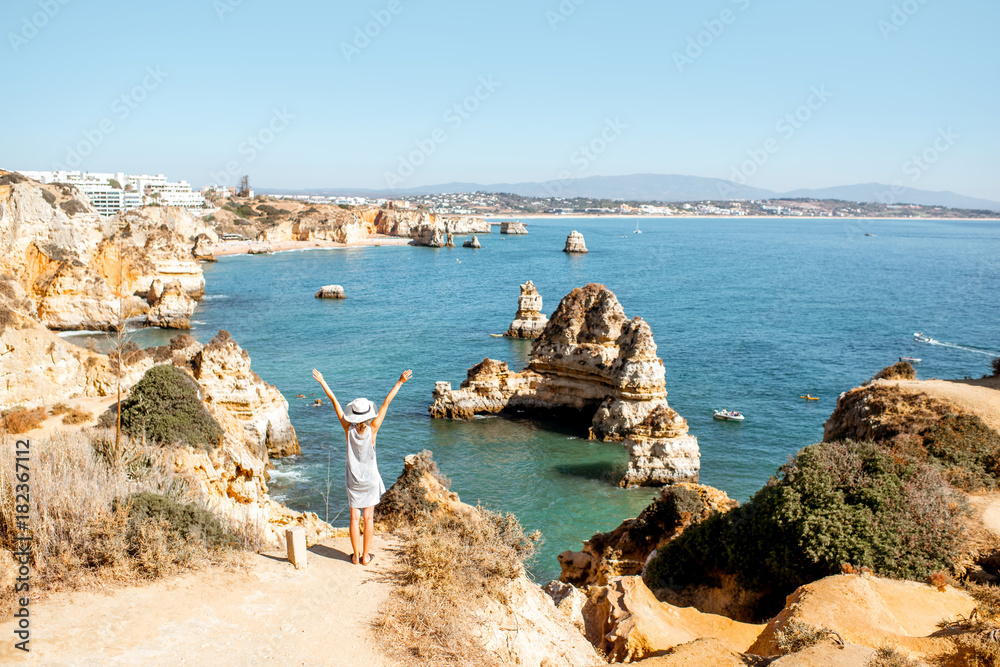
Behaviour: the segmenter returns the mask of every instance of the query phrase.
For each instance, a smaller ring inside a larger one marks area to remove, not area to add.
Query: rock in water
[[[196,260],[204,262],[216,262],[217,260],[214,254],[214,244],[211,238],[206,234],[202,233],[197,236],[195,240],[195,244],[192,249],[192,253]]]
[[[572,423],[589,427],[590,439],[622,442],[631,457],[622,485],[659,485],[679,481],[697,481],[700,467],[700,455],[696,438],[688,434],[687,422],[667,404],[663,361],[656,356],[656,347],[649,325],[639,317],[628,319],[614,294],[603,285],[590,284],[573,290],[561,302],[532,349],[529,366],[521,373],[511,373],[505,362],[487,359],[472,368],[458,390],[453,390],[448,382],[436,382],[430,411],[433,418],[470,418],[476,414],[495,414],[510,410],[563,415]]]
[[[190,329],[190,318],[195,309],[196,303],[187,293],[179,280],[174,280],[164,287],[158,279],[151,285],[147,298],[151,307],[147,314],[146,325],[175,329]]]
[[[471,239],[464,242],[462,247],[479,249],[481,246],[477,236],[473,235]]]
[[[520,286],[521,293],[518,302],[518,309],[514,319],[505,335],[509,337],[527,339],[534,339],[540,336],[548,321],[547,317],[540,312],[542,307],[542,298],[537,291],[531,280]]]
[[[446,247],[455,247],[454,238],[453,233],[449,232],[446,235],[446,244],[445,242]]]
[[[528,234],[528,230],[524,224],[518,221],[514,221],[510,222],[500,222],[500,234],[517,235],[521,235]]]
[[[583,236],[580,232],[574,230],[568,235],[563,252],[570,253],[578,253],[583,254],[588,253]]]
[[[340,299],[345,299],[346,295],[343,287],[339,285],[328,285],[320,288],[315,295],[315,298]]]

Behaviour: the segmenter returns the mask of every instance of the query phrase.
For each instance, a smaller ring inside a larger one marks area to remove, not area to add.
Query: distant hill
[[[272,194],[311,194],[329,196],[405,197],[415,195],[470,192],[503,192],[528,197],[580,197],[640,201],[659,201],[678,202],[708,200],[797,198],[832,199],[859,202],[906,203],[954,208],[1000,211],[1000,202],[970,197],[947,191],[938,192],[906,188],[893,193],[890,185],[874,183],[816,189],[802,189],[785,193],[739,185],[728,180],[684,175],[635,174],[624,176],[594,176],[562,182],[558,181],[484,184],[457,182],[395,190],[383,189],[332,188],[299,190],[261,189]]]

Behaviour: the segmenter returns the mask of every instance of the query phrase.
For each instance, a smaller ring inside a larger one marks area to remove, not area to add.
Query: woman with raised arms
[[[312,374],[332,402],[347,439],[346,484],[348,503],[350,510],[350,535],[353,552],[353,564],[369,565],[373,557],[370,549],[374,528],[374,507],[385,492],[385,487],[378,470],[375,450],[377,434],[385,418],[389,405],[401,387],[412,375],[411,369],[404,371],[376,413],[374,404],[366,398],[358,398],[350,402],[344,411],[318,369],[313,369]],[[359,522],[363,515],[365,523],[363,545],[363,551],[359,551]]]

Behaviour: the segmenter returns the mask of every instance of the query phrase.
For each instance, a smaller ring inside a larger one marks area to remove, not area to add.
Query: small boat
[[[917,332],[918,333],[914,333],[914,339],[918,342],[929,343],[934,342],[932,338],[921,333]]]
[[[635,234],[641,234],[642,232],[639,228],[639,223],[637,219],[636,223],[636,227],[634,231],[632,232]]]
[[[909,356],[904,357],[899,357],[899,362],[906,362],[912,364],[920,363],[922,359]]]
[[[808,401],[817,401],[820,399],[817,397],[813,397],[809,394],[805,394],[807,395],[800,395],[800,398],[804,399]]]
[[[874,234],[870,232],[866,232],[865,235],[867,237],[872,237],[876,236]]]
[[[729,421],[742,421],[746,418],[737,411],[731,411],[723,409],[724,410],[714,410],[714,419]]]

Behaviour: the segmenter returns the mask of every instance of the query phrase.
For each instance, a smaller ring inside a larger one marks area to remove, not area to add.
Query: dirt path
[[[979,416],[988,426],[1000,432],[1000,377],[989,377],[976,380],[940,380],[894,381],[889,384],[897,384],[902,390],[912,393],[923,393],[952,404],[961,409]]]
[[[230,665],[307,665],[320,664],[373,667],[392,664],[377,649],[370,625],[392,588],[384,576],[395,559],[392,536],[378,535],[374,544],[375,562],[368,568],[351,564],[349,538],[333,538],[310,548],[307,569],[296,571],[280,551],[253,556],[249,572],[235,572],[216,567],[155,582],[143,587],[115,589],[108,594],[87,592],[61,593],[31,606],[31,652],[27,655],[14,648],[13,622],[0,623],[0,664],[89,665],[166,665],[189,664]]]

